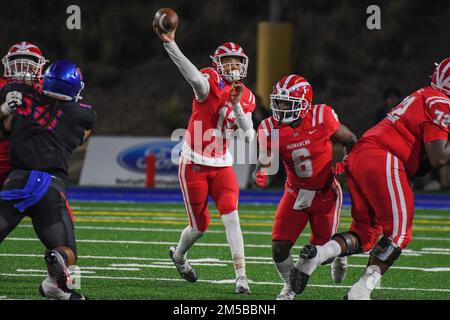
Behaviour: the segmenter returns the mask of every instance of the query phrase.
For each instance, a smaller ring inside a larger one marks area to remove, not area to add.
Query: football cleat
[[[236,280],[235,285],[236,283],[235,293],[240,294],[249,294],[251,293],[248,282],[247,278],[244,276],[239,276]]]
[[[174,254],[176,250],[176,246],[171,246],[169,249],[169,254],[172,261],[173,262],[182,278],[189,282],[196,282],[197,280],[197,276],[195,271],[187,259],[181,260],[183,261],[178,261],[174,258]]]
[[[69,291],[68,284],[72,283],[69,272],[66,266],[64,259],[58,251],[54,250],[47,250],[45,253],[45,259],[49,276],[52,280],[54,279],[58,287],[65,291]]]
[[[82,295],[74,290],[63,290],[59,288],[55,281],[47,277],[42,283],[39,287],[38,290],[41,296],[44,297],[60,300],[88,300],[88,298]]]
[[[283,288],[280,293],[277,297],[276,300],[294,300],[294,299],[296,295],[294,291],[289,287],[283,287]]]
[[[331,265],[331,277],[334,283],[342,283],[345,278],[347,267],[347,257],[336,257],[333,261]]]
[[[310,276],[295,267],[291,269],[290,276],[290,283],[292,290],[295,294],[299,294],[303,292],[307,285]]]
[[[290,285],[292,289],[295,294],[299,294],[303,292],[307,285],[310,276],[317,266],[317,250],[316,246],[312,245],[307,245],[302,248],[300,253],[299,262],[291,269],[290,276]],[[300,270],[299,267],[303,270],[309,270],[309,274],[305,273],[306,272]]]

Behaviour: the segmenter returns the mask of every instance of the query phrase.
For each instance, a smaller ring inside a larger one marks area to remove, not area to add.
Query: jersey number
[[[305,148],[300,148],[302,149],[297,149],[292,152],[292,157],[294,164],[294,166],[297,176],[301,178],[311,177],[313,173],[312,163],[311,159],[306,159],[311,156],[309,150]]]
[[[442,111],[438,110],[435,110],[434,113],[435,113],[437,117],[435,118],[434,123],[435,123],[446,128],[448,128],[450,123],[450,114],[447,114]]]
[[[399,119],[401,115],[403,115],[414,101],[417,98],[413,97],[407,97],[395,108],[390,112],[388,113],[387,118],[394,123]]]

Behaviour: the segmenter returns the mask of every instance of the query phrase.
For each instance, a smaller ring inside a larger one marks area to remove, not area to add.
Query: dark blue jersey
[[[92,130],[96,120],[96,112],[92,107],[75,102],[58,101],[48,97],[41,93],[36,89],[21,83],[13,82],[0,89],[0,103],[4,102],[7,92],[18,91],[22,93],[22,106],[16,109],[12,119],[9,140],[11,141],[9,153],[10,161],[13,168],[27,170],[35,170],[44,171],[65,180],[68,173],[68,159],[72,153],[83,141],[85,130]]]

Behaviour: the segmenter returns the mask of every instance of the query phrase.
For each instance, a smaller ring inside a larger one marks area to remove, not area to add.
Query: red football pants
[[[381,234],[390,239],[403,250],[412,239],[412,224],[414,213],[414,198],[403,163],[397,157],[386,151],[367,144],[361,144],[351,152],[348,159],[347,179],[352,205],[351,210],[353,221],[350,230],[359,235],[364,252],[368,251],[373,248]]]
[[[336,179],[331,188],[321,191],[317,191],[312,202],[310,207],[300,211],[293,209],[299,190],[294,190],[286,185],[285,192],[281,200],[276,212],[272,234],[272,241],[288,240],[294,244],[309,221],[311,229],[310,244],[322,245],[329,241],[334,234],[338,232],[340,211],[342,206],[342,190]]]
[[[233,167],[213,167],[195,164],[192,163],[180,156],[179,173],[179,179],[182,192],[191,227],[203,232],[207,231],[210,221],[210,214],[208,208],[208,194],[212,197],[221,215],[227,214],[237,210],[238,199],[239,195],[239,188],[237,179]]]

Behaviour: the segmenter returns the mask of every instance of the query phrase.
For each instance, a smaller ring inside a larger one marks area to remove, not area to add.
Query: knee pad
[[[289,255],[290,250],[294,244],[290,241],[286,240],[275,240],[277,241],[272,241],[272,257],[275,262],[281,262],[285,260],[286,260]]]
[[[221,215],[230,213],[236,210],[237,210],[237,204],[238,200],[236,195],[231,193],[227,193],[220,196],[219,201],[218,199],[217,205],[219,212]]]
[[[350,231],[348,232],[338,233],[332,236],[331,240],[335,240],[338,238],[343,240],[346,244],[346,251],[342,254],[339,256],[342,257],[350,255],[362,253],[363,251],[359,237],[356,233]]]
[[[387,237],[382,237],[376,245],[370,252],[370,257],[375,257],[387,265],[390,266],[398,259],[401,254],[402,250],[397,246]]]
[[[77,261],[77,254],[75,249],[67,247],[60,246],[53,249],[54,250],[61,254],[61,255],[63,258],[66,265],[67,266],[75,265]]]

